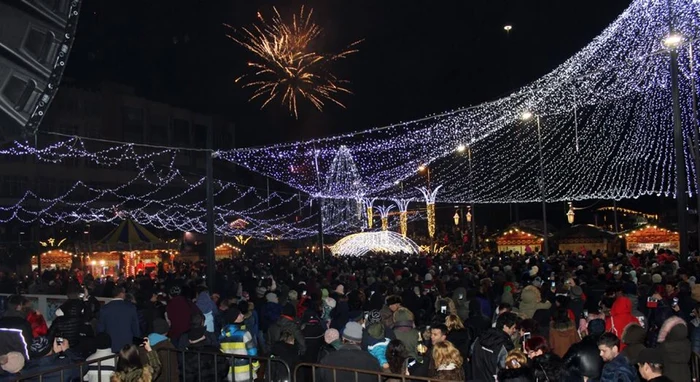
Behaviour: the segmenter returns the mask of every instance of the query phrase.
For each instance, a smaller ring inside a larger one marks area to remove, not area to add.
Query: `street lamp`
[[[466,219],[468,223],[471,223],[472,221],[471,207],[470,206],[466,215]]]
[[[513,29],[512,25],[506,25],[502,28],[508,33]]]
[[[540,116],[536,115],[529,111],[524,111],[521,115],[521,120],[525,122],[535,118],[537,126],[538,143],[540,175],[540,182],[542,203],[543,221],[543,232],[544,236],[543,245],[543,252],[546,258],[549,254],[548,237],[547,216],[545,182],[543,157],[542,138],[541,129]]]
[[[463,144],[461,144],[457,146],[456,151],[460,153],[464,152],[466,150],[466,146]]]
[[[676,192],[680,253],[685,253],[688,249],[687,201],[686,197],[687,187],[683,132],[681,122],[681,113],[679,95],[679,76],[678,49],[684,40],[683,36],[676,33],[671,25],[671,33],[665,38],[662,41],[663,46],[667,48],[670,54],[672,103],[674,130],[674,144],[676,168]]]
[[[455,211],[455,215],[454,213],[453,218],[455,225],[455,226],[459,226],[460,216],[458,212],[459,211]]]
[[[568,205],[569,205],[569,209],[567,213],[566,214],[568,223],[571,224],[573,224],[575,215],[573,207],[571,202],[569,202]]]

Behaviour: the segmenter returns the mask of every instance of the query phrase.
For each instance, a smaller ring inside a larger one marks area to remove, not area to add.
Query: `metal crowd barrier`
[[[381,382],[385,379],[399,380],[402,382],[416,382],[420,381],[431,382],[436,382],[435,378],[406,375],[402,375],[389,373],[372,371],[361,369],[332,366],[308,363],[300,363],[295,368],[295,375],[299,375],[300,368],[311,368],[311,379],[296,380],[296,382],[371,382]],[[442,382],[465,382],[463,381],[457,381],[439,380]],[[326,373],[318,373],[323,370],[330,370]],[[330,376],[325,374],[331,374]]]
[[[696,382],[700,381],[700,354],[693,352],[692,351],[690,363],[691,373],[691,381]]]
[[[22,381],[27,382],[34,381],[43,382],[47,380],[55,381],[57,377],[60,382],[70,380],[71,375],[77,371],[77,376],[81,382],[84,376],[91,370],[97,371],[98,375],[98,382],[109,382],[109,378],[105,379],[101,378],[102,371],[113,371],[113,367],[103,365],[104,361],[115,359],[116,363],[116,356],[107,356],[102,358],[59,366],[38,372],[10,377],[9,381]]]

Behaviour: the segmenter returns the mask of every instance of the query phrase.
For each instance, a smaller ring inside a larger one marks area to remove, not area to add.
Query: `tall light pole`
[[[539,115],[535,115],[528,111],[521,114],[521,119],[526,122],[530,120],[534,117],[536,121],[537,127],[538,144],[539,154],[540,180],[541,195],[542,201],[543,223],[543,233],[544,237],[543,244],[543,252],[545,257],[549,257],[548,237],[547,216],[545,182],[544,173],[543,154],[542,141],[540,117]]]
[[[663,41],[663,45],[669,50],[671,65],[671,77],[672,99],[674,134],[674,141],[676,168],[676,191],[679,238],[680,243],[679,253],[684,254],[688,249],[687,203],[686,191],[687,187],[683,135],[681,120],[681,115],[679,95],[679,78],[678,55],[678,48],[683,42],[683,37],[675,32],[669,15],[669,21],[671,33]]]

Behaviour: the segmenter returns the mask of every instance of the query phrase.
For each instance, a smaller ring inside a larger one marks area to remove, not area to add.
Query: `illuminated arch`
[[[380,231],[378,232],[366,232],[353,234],[343,238],[330,248],[332,253],[337,256],[361,256],[370,252],[387,253],[395,253],[418,254],[420,249],[412,240],[392,231]]]

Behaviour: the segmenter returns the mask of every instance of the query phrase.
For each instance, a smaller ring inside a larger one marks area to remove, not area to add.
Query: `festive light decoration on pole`
[[[367,228],[372,230],[373,226],[373,205],[377,198],[364,198],[363,201],[364,204],[366,209],[367,219]]]
[[[453,219],[455,226],[459,227],[460,217],[459,213],[456,209],[454,216],[453,214]]]
[[[345,237],[340,240],[330,248],[332,253],[336,256],[362,256],[368,253],[405,254],[412,254],[414,255],[419,253],[419,247],[412,240],[392,231],[380,231],[378,232],[365,232],[353,234]]]
[[[381,220],[382,230],[383,231],[384,231],[388,230],[389,224],[389,217],[390,211],[396,206],[392,205],[387,205],[389,206],[378,206],[377,209],[379,212]]]
[[[468,206],[467,209],[466,219],[468,223],[471,223],[472,221],[471,206]]]
[[[421,164],[431,166],[431,182],[444,185],[439,201],[460,204],[541,202],[540,190],[530,186],[538,171],[536,134],[522,134],[520,110],[535,110],[546,127],[541,136],[548,202],[632,198],[647,195],[675,195],[675,160],[669,143],[673,136],[666,123],[672,119],[670,75],[667,57],[659,43],[668,33],[668,10],[663,1],[635,0],[619,17],[592,42],[550,73],[503,98],[471,107],[384,127],[304,142],[288,143],[259,148],[230,150],[222,153],[222,158],[267,175],[311,194],[324,193],[305,177],[287,172],[289,165],[308,163],[312,145],[320,151],[321,168],[326,168],[341,145],[350,148],[362,179],[364,195],[385,198],[418,198],[415,187],[423,185],[426,179],[415,171]],[[696,0],[673,0],[675,30],[685,38],[677,50],[682,51],[700,37],[696,25],[700,25],[700,3]],[[468,183],[466,159],[451,155],[460,144],[468,145],[473,152],[474,187]],[[679,59],[681,97],[690,100],[688,60],[681,55]],[[687,142],[685,147],[688,175],[695,172]],[[689,107],[684,107],[681,115],[686,121],[692,118]],[[511,155],[514,141],[522,148],[518,156]],[[323,195],[332,198],[351,198],[348,194]],[[689,192],[696,192],[694,183]]]
[[[436,229],[435,218],[435,206],[436,196],[442,185],[439,185],[432,191],[427,188],[423,187],[419,188],[419,190],[423,195],[425,199],[426,205],[426,210],[429,237],[433,240],[435,233]]]
[[[399,211],[399,229],[402,236],[405,237],[407,236],[408,222],[408,208],[411,200],[403,199],[393,199],[397,206]]]

